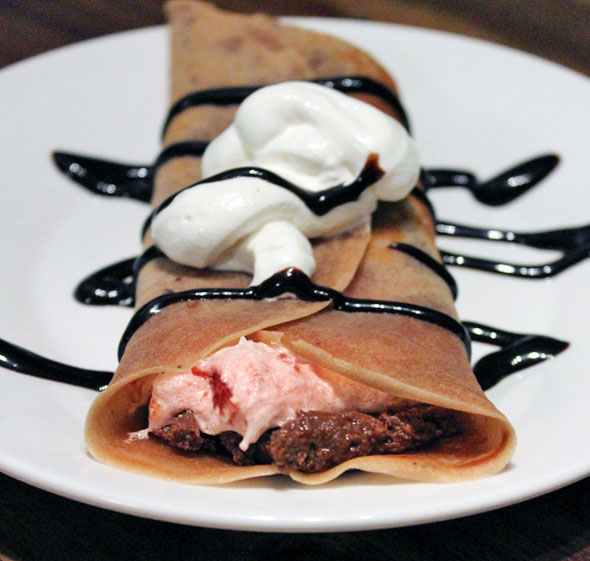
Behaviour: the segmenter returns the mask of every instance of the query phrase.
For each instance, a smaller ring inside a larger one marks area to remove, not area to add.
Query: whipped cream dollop
[[[314,213],[297,194],[259,177],[236,177],[198,184],[181,192],[152,219],[152,235],[157,245],[170,259],[189,266],[242,271],[253,274],[253,286],[287,267],[296,267],[310,276],[316,268],[310,238],[328,236],[346,232],[368,221],[379,200],[394,201],[403,199],[417,182],[420,166],[415,144],[401,124],[391,117],[372,106],[330,88],[306,82],[286,82],[262,88],[248,97],[238,108],[233,124],[211,142],[204,154],[202,162],[203,176],[208,177],[223,171],[246,166],[263,168],[310,192],[318,193],[335,186],[350,184],[359,176],[372,155],[377,155],[382,177],[361,193],[357,200],[346,202],[321,215]]]

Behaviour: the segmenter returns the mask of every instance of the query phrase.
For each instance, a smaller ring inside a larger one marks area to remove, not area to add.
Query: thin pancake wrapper
[[[344,377],[409,400],[442,406],[456,411],[462,428],[460,435],[443,439],[420,451],[406,454],[359,457],[317,474],[289,473],[292,478],[307,484],[325,483],[350,468],[424,481],[453,481],[490,475],[502,469],[510,459],[515,441],[513,429],[504,416],[488,401],[474,377],[464,344],[456,335],[438,325],[410,317],[384,313],[349,313],[332,309],[329,302],[305,302],[294,299],[269,300],[199,300],[173,304],[148,320],[132,335],[112,382],[91,406],[86,425],[86,439],[90,453],[99,460],[124,469],[190,483],[217,484],[277,473],[274,465],[235,466],[222,458],[179,452],[155,439],[129,439],[129,434],[145,427],[145,416],[153,379],[160,372],[185,372],[200,359],[225,346],[236,344],[241,336],[283,345],[304,360],[314,362]],[[172,102],[193,91],[216,87],[266,84],[295,79],[310,79],[345,75],[364,75],[396,88],[387,74],[371,57],[341,40],[283,25],[264,15],[247,16],[225,13],[201,2],[176,1],[166,4],[171,30]],[[432,216],[422,203],[410,196],[404,202],[381,204],[373,218],[372,233],[362,228],[347,234],[313,242],[317,266],[313,281],[355,298],[398,301],[425,306],[457,318],[450,289],[438,275],[414,258],[390,247],[393,242],[414,245],[438,260]],[[165,292],[210,287],[243,288],[249,285],[250,275],[188,268],[161,258],[149,262],[140,273],[137,289],[138,307]],[[165,144],[197,139],[212,139],[231,123],[236,107],[201,106],[186,110],[173,120],[165,138]],[[153,205],[200,178],[200,159],[182,156],[162,165],[156,177]],[[382,109],[395,114],[377,98],[360,96]]]

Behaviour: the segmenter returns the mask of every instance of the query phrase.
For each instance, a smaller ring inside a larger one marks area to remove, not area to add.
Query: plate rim
[[[311,528],[300,528],[301,521],[295,521],[292,527],[281,526],[280,531],[289,532],[322,532],[379,529],[427,523],[439,520],[447,520],[503,507],[547,493],[586,477],[590,472],[590,459],[583,468],[583,461],[576,464],[577,470],[572,468],[561,470],[568,473],[567,480],[563,480],[564,472],[548,488],[525,492],[520,496],[513,497],[491,507],[486,506],[466,508],[453,514],[446,513],[443,518],[434,513],[430,519],[424,518],[406,523],[396,523],[392,525],[390,521],[382,520],[360,526],[352,522],[328,524]],[[279,527],[270,527],[268,522],[257,524],[250,517],[240,523],[236,520],[225,525],[221,520],[211,523],[201,519],[192,521],[182,517],[175,520],[168,516],[160,517],[151,512],[142,512],[129,505],[122,503],[112,504],[109,500],[94,499],[89,495],[82,499],[81,495],[73,496],[57,485],[51,485],[50,478],[45,479],[46,485],[40,485],[30,472],[26,477],[26,469],[17,472],[10,469],[6,470],[4,464],[1,469],[8,475],[26,483],[67,498],[128,514],[156,519],[208,527],[239,530],[278,531]],[[340,18],[290,17],[285,20],[296,24],[307,21],[317,22],[321,24],[354,24],[368,26],[406,28],[426,35],[435,34],[450,36],[469,42],[475,41],[481,44],[507,50],[520,56],[531,57],[545,64],[552,65],[579,76],[584,76],[575,71],[527,52],[479,39],[439,30],[433,30],[393,23],[368,21],[356,19]],[[81,41],[53,49],[14,63],[3,68],[0,73],[0,82],[5,74],[20,70],[32,64],[43,64],[45,60],[84,48],[90,48],[99,43],[117,39],[125,41],[136,35],[165,30],[166,25],[157,25],[114,33]]]

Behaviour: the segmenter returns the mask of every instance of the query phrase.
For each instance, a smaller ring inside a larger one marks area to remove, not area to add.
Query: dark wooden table
[[[307,558],[340,561],[361,559],[440,560],[497,560],[574,561],[590,560],[590,478],[528,502],[467,518],[407,528],[343,534],[264,534],[203,529],[148,520],[91,507],[44,492],[0,474],[0,559],[4,561],[61,561],[139,559],[145,560],[182,559],[282,560]],[[228,0],[216,2],[223,7],[248,11],[260,9],[271,13],[361,17],[443,29],[492,40],[535,53],[590,75],[590,0],[537,0],[533,2],[508,0],[473,0],[469,2],[458,0],[376,0],[365,2],[346,0],[309,0],[294,2],[283,0],[249,1]],[[0,5],[0,67],[40,52],[86,38],[131,28],[162,23],[161,0],[1,0]]]

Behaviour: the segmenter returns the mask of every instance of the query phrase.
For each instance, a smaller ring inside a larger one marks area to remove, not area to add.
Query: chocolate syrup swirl
[[[186,141],[169,145],[159,155],[153,164],[124,164],[72,153],[57,151],[52,154],[54,162],[59,169],[78,184],[95,194],[113,197],[123,197],[149,203],[153,192],[153,182],[155,174],[159,166],[174,158],[186,156],[201,157],[208,145],[208,141]]]
[[[359,76],[341,76],[329,78],[312,80],[308,81],[317,84],[349,94],[359,93],[373,95],[379,98],[390,106],[398,116],[400,123],[410,132],[409,120],[406,112],[397,95],[389,88],[383,84],[370,78]],[[180,99],[169,109],[162,131],[163,138],[173,119],[182,112],[192,107],[203,105],[227,106],[241,103],[248,96],[265,85],[253,86],[218,88],[202,90],[190,93]]]
[[[517,244],[539,249],[558,250],[563,253],[562,257],[552,262],[534,265],[508,263],[468,256],[441,250],[441,256],[444,264],[457,266],[511,276],[539,279],[555,276],[586,258],[590,257],[590,224],[578,227],[525,233],[495,229],[485,229],[452,223],[438,221],[436,227],[437,233],[441,235],[508,243]]]
[[[137,258],[130,258],[105,267],[89,275],[78,284],[74,292],[74,296],[79,302],[90,305],[112,305],[133,307],[135,302],[135,277],[133,266]]]
[[[516,333],[502,330],[474,322],[463,322],[473,340],[501,347],[501,350],[485,355],[473,367],[475,375],[483,389],[486,390],[493,386],[506,376],[544,361],[568,349],[569,343],[546,336],[540,335]]]
[[[150,202],[153,188],[153,175],[150,166],[117,163],[97,158],[62,152],[53,152],[53,160],[57,167],[70,178],[93,193],[111,197],[122,197],[129,198],[144,202]]]
[[[455,280],[442,263],[439,262],[428,254],[417,247],[409,244],[401,243],[392,243],[389,247],[397,250],[409,255],[427,267],[440,277],[447,285],[452,293],[453,299],[456,299],[458,294],[458,288]]]
[[[153,174],[158,168],[158,167],[170,160],[178,157],[191,156],[199,157],[203,155],[209,143],[208,141],[198,140],[194,141],[185,141],[172,144],[167,146],[159,155],[153,165]]]
[[[331,302],[333,309],[345,312],[385,313],[402,315],[435,324],[452,332],[461,339],[470,355],[470,338],[462,324],[450,316],[429,308],[402,302],[360,299],[346,296],[335,290],[315,284],[302,272],[294,268],[289,268],[272,276],[259,285],[243,289],[231,288],[219,288],[197,289],[179,292],[162,294],[144,305],[135,312],[121,339],[118,355],[120,359],[130,338],[145,322],[168,306],[176,303],[194,300],[215,299],[230,299],[261,300],[279,297],[287,294],[294,295],[300,300],[308,302]]]
[[[164,257],[166,256],[157,246],[152,245],[138,257],[123,260],[99,270],[84,278],[77,286],[74,293],[75,298],[81,303],[89,305],[112,305],[133,307],[135,302],[135,284],[142,267],[153,259]],[[420,249],[412,245],[401,243],[393,243],[390,247],[411,256],[435,272],[448,286],[455,300],[459,291],[455,280],[442,264]]]
[[[486,181],[480,182],[473,173],[468,171],[432,168],[425,170],[421,177],[426,190],[437,188],[460,187],[469,190],[478,201],[490,206],[499,206],[504,205],[521,196],[546,177],[559,164],[559,157],[552,154],[546,154],[521,163]]]
[[[148,262],[155,258],[164,257],[163,253],[157,246],[151,246],[138,257],[126,259],[98,270],[83,279],[77,286],[74,292],[74,296],[79,302],[89,305],[112,305],[130,307],[134,307],[135,301],[136,282],[141,268]]]
[[[49,380],[66,383],[99,391],[105,389],[113,376],[112,372],[89,370],[67,365],[35,354],[21,347],[0,339],[0,366],[21,373]]]
[[[353,299],[331,289],[316,285],[300,271],[290,269],[272,277],[260,285],[243,289],[205,289],[162,295],[137,310],[124,334],[119,349],[121,354],[132,333],[145,321],[170,304],[184,300],[234,298],[260,300],[290,293],[305,301],[330,302],[334,309],[349,312],[398,313],[440,325],[457,334],[469,350],[469,332],[474,340],[500,346],[500,350],[485,356],[475,366],[476,375],[485,389],[505,376],[563,351],[568,344],[545,336],[513,333],[469,322],[463,326],[452,318],[434,310],[402,303]],[[146,202],[151,198],[154,176],[159,166],[173,158],[183,156],[201,156],[207,145],[206,140],[169,145],[151,165],[128,165],[62,152],[55,152],[54,160],[59,169],[92,192],[108,196],[126,197]],[[461,187],[467,189],[482,203],[494,206],[506,204],[525,193],[552,171],[559,161],[557,156],[549,154],[519,164],[489,180],[480,182],[473,173],[464,170],[424,169],[421,174],[423,189],[415,188],[412,194],[428,208],[434,219],[434,211],[424,191],[444,187]],[[576,263],[588,255],[588,227],[523,234],[498,230],[485,230],[438,221],[437,228],[439,234],[518,243],[544,249],[557,249],[564,252],[563,258],[554,263],[530,269],[524,276],[548,276]],[[136,277],[141,267],[150,260],[163,255],[154,245],[136,259],[128,259],[104,268],[85,279],[76,289],[76,297],[87,303],[133,306]],[[50,361],[0,339],[0,364],[17,371],[99,389],[110,379],[112,373],[88,371]],[[338,186],[318,194],[311,194],[264,170],[243,168],[244,175],[269,179],[299,195],[316,214],[324,214],[338,204],[356,199],[369,184],[382,175],[376,158],[352,185],[354,193],[342,194],[352,186]],[[375,94],[392,107],[409,131],[409,120],[396,95],[384,85],[367,78],[351,76],[314,81],[343,92]],[[166,120],[163,134],[176,115],[188,108],[203,104],[226,105],[239,103],[260,86],[237,88],[227,88],[195,92],[178,101],[172,108]],[[455,297],[457,290],[453,278],[442,265],[416,247],[398,243],[394,249],[407,253],[430,268],[446,282]],[[498,263],[442,252],[444,262],[505,273],[511,267],[522,274],[523,266]],[[220,175],[206,181],[220,180]]]
[[[368,157],[365,165],[358,176],[348,184],[342,184],[316,192],[309,191],[294,184],[274,173],[262,168],[252,167],[244,167],[228,170],[207,178],[175,193],[162,202],[160,206],[149,215],[142,229],[142,238],[151,225],[154,217],[172,203],[177,196],[186,190],[210,183],[232,179],[239,177],[258,178],[285,189],[297,196],[313,213],[319,216],[323,216],[335,208],[346,203],[356,201],[364,191],[379,180],[386,173],[380,168],[378,155],[371,153]]]
[[[129,198],[144,202],[149,202],[152,194],[154,176],[159,166],[176,157],[190,156],[201,157],[208,144],[208,141],[187,141],[170,145],[162,151],[153,164],[124,164],[67,152],[55,152],[52,157],[58,168],[70,178],[93,193],[105,196]],[[478,182],[473,173],[462,170],[428,168],[421,171],[422,184],[426,190],[438,188],[457,187],[469,189],[481,203],[491,206],[497,206],[509,203],[526,192],[544,178],[560,162],[557,156],[549,154],[534,158],[510,169],[485,182]]]
[[[481,358],[474,366],[474,372],[478,381],[484,390],[491,388],[508,375],[537,364],[562,352],[568,348],[569,343],[541,335],[514,333],[473,322],[464,322],[464,326],[470,335],[472,340],[501,347],[501,350],[490,353]],[[104,390],[112,377],[113,372],[88,370],[61,363],[42,357],[0,338],[0,366],[21,373],[41,378],[100,391]]]

